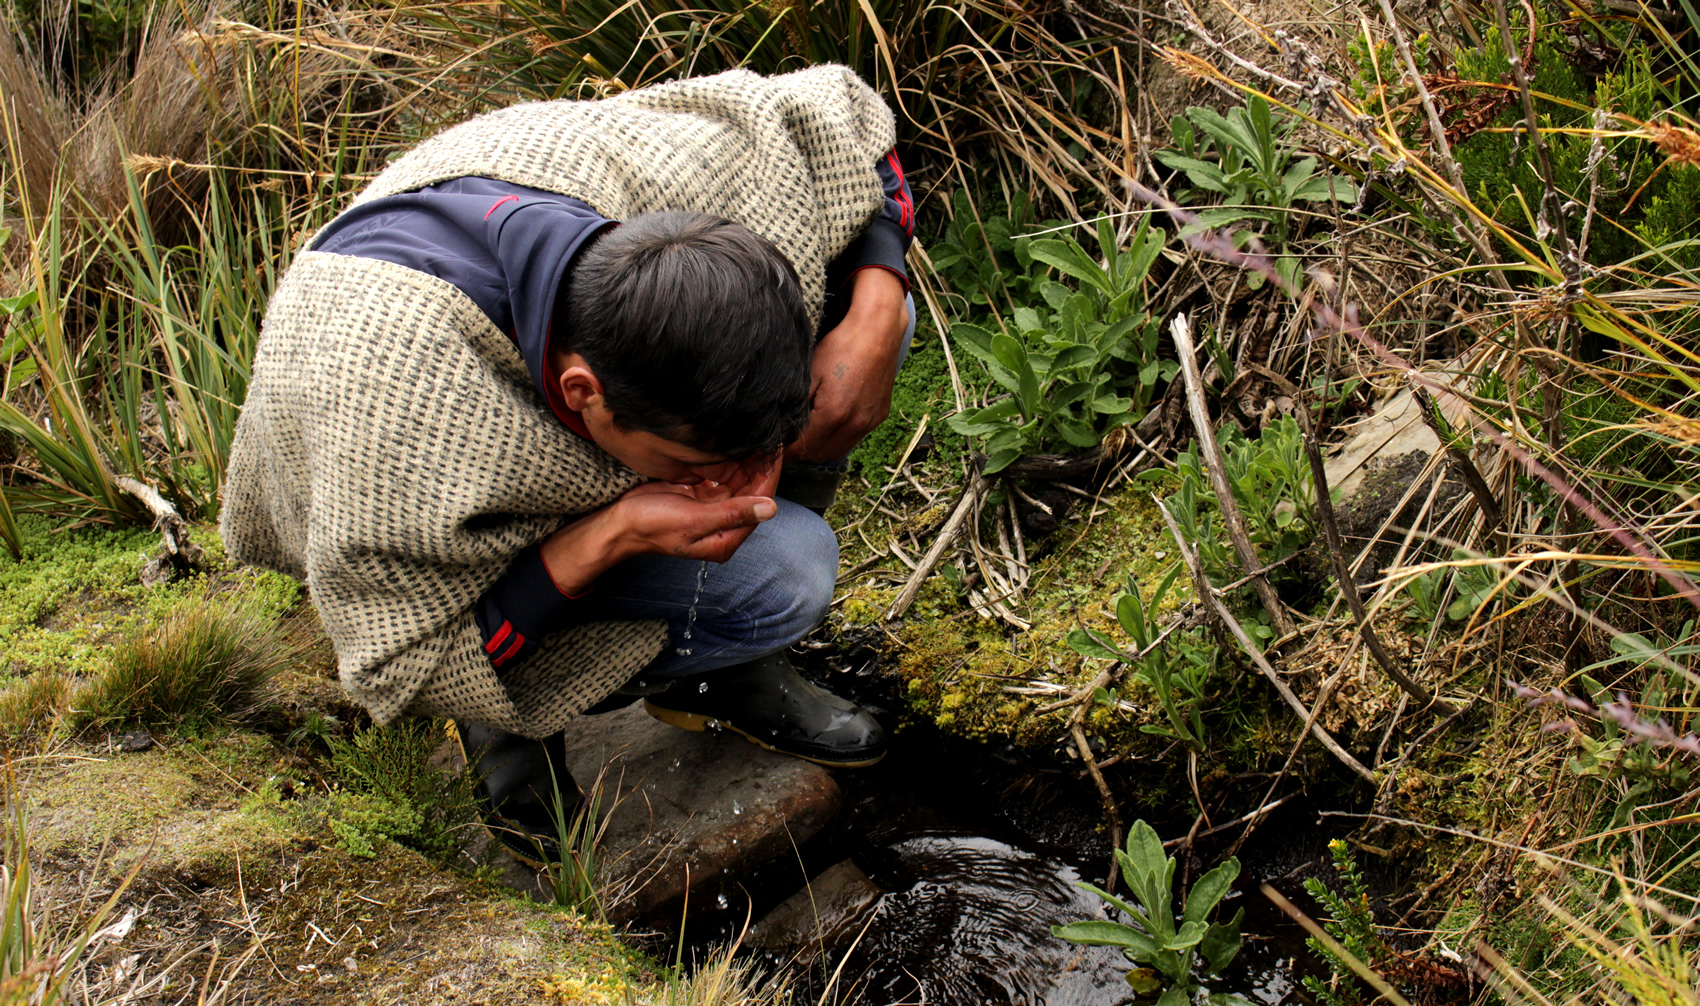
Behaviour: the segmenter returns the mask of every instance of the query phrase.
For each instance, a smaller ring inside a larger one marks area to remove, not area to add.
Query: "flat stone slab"
[[[852,862],[846,860],[826,870],[755,924],[748,933],[748,942],[781,955],[790,955],[797,961],[811,960],[818,954],[835,950],[856,935],[857,926],[885,892]]]
[[[842,805],[842,793],[829,770],[802,760],[766,751],[729,732],[695,733],[667,726],[645,713],[641,701],[621,711],[577,719],[567,730],[567,762],[577,782],[588,794],[601,778],[606,828],[600,847],[611,922],[676,916],[688,889],[712,892],[778,858],[787,857],[834,818]]]

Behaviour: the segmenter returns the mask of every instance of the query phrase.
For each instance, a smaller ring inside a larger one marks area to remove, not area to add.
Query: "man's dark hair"
[[[739,459],[786,444],[803,432],[810,410],[812,327],[794,268],[773,244],[738,223],[700,213],[673,212],[642,215],[606,232],[579,254],[556,302],[557,350],[581,354],[603,385],[606,404],[621,427],[650,433],[704,451]]]

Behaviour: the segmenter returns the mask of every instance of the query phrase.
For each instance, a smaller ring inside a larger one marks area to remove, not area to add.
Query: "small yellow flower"
[[[1330,850],[1335,853],[1345,852],[1346,848],[1346,844],[1343,839],[1337,838],[1330,840],[1329,845]]]

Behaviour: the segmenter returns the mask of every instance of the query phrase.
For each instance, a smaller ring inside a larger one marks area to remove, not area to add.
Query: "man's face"
[[[642,476],[682,485],[694,485],[704,482],[730,482],[739,468],[739,462],[665,439],[655,434],[622,428],[599,398],[579,411],[593,440],[605,451]]]
[[[619,425],[604,401],[601,384],[579,354],[565,354],[557,362],[563,398],[567,406],[580,414],[594,442],[605,451],[642,476],[682,485],[696,485],[704,482],[729,483],[737,479],[741,464],[725,457],[668,440],[655,434],[628,429]]]

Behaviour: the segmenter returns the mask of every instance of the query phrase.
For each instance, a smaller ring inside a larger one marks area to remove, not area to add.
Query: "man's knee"
[[[778,514],[769,522],[775,525],[771,554],[776,563],[770,585],[783,612],[776,612],[785,621],[800,628],[799,634],[807,632],[825,618],[833,597],[838,565],[838,546],[835,534],[825,520],[808,509],[781,499]]]

